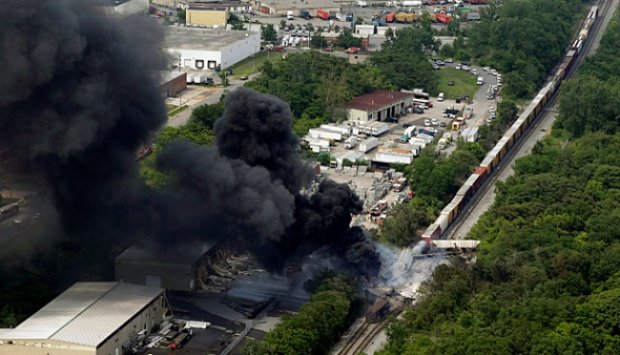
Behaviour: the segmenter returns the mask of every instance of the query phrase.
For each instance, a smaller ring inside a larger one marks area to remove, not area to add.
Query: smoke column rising
[[[0,9],[0,54],[4,60],[0,70],[0,143],[49,182],[63,227],[72,235],[84,235],[111,245],[116,241],[134,241],[146,237],[166,247],[192,240],[209,241],[236,238],[248,246],[270,270],[281,270],[289,258],[302,257],[323,246],[328,246],[352,264],[376,269],[378,260],[361,232],[349,229],[352,214],[360,213],[362,205],[358,197],[345,185],[324,180],[312,196],[301,195],[298,191],[312,182],[312,172],[297,153],[298,141],[291,130],[292,118],[288,106],[277,98],[241,88],[227,96],[225,115],[214,124],[218,147],[204,147],[185,142],[173,142],[159,156],[158,165],[175,177],[175,184],[161,191],[147,188],[138,175],[135,153],[165,122],[165,112],[157,84],[157,74],[166,67],[166,58],[161,52],[162,31],[157,25],[141,17],[122,18],[106,17],[88,0],[7,0]]]
[[[167,64],[158,47],[163,32],[143,18],[113,18],[104,16],[88,1],[7,0],[0,6],[0,56],[4,59],[0,71],[0,143],[19,159],[33,162],[36,169],[46,176],[54,192],[56,205],[66,228],[94,230],[114,224],[121,225],[128,215],[125,206],[142,191],[140,181],[136,180],[135,152],[166,119],[155,76]]]

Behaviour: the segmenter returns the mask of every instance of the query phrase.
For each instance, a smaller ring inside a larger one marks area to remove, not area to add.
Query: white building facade
[[[166,45],[166,49],[176,60],[179,68],[198,70],[211,70],[216,69],[219,65],[222,70],[227,68],[259,52],[260,50],[261,37],[260,32],[228,31],[220,29],[180,29],[172,31],[173,35],[167,36]],[[177,41],[171,37],[181,37],[186,35],[183,40]]]

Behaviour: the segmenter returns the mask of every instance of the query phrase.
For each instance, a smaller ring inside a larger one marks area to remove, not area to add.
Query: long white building
[[[201,70],[215,69],[218,65],[223,69],[227,68],[260,51],[261,36],[259,32],[227,30],[223,28],[213,29],[206,29],[171,27],[166,32],[165,48],[172,56],[178,67],[186,69]]]
[[[127,350],[131,337],[142,331],[149,332],[153,327],[161,322],[168,309],[163,289],[118,282],[81,282],[75,284],[15,328],[9,329],[0,329],[0,355],[122,355]]]

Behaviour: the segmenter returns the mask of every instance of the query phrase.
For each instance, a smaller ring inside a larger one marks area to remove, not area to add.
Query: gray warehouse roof
[[[242,41],[247,38],[246,31],[237,31],[233,30],[227,31],[223,28],[219,29],[193,29],[174,27],[168,27],[165,32],[165,37],[164,48],[169,49],[198,50],[217,51],[228,46],[232,43]]]
[[[0,340],[34,339],[39,340],[48,339],[96,347],[111,335],[157,297],[163,293],[163,289],[118,282],[80,282],[75,284],[15,328],[0,333]]]
[[[127,249],[117,256],[116,261],[122,260],[126,261],[133,260],[138,260],[142,261],[155,260],[160,263],[167,264],[192,265],[206,254],[215,244],[214,242],[205,243],[188,244],[183,246],[179,246],[164,248],[155,248],[132,246]]]

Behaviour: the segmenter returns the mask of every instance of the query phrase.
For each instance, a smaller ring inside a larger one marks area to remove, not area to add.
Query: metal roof
[[[115,332],[158,296],[163,293],[163,289],[126,283],[112,282],[80,282],[75,284],[18,326],[0,334],[2,340],[9,340],[28,339],[39,340],[48,339],[96,347]]]
[[[413,94],[396,91],[380,90],[368,94],[356,97],[347,104],[348,108],[370,111],[378,109],[382,109],[388,106],[399,103],[404,100],[411,98],[413,98]]]

